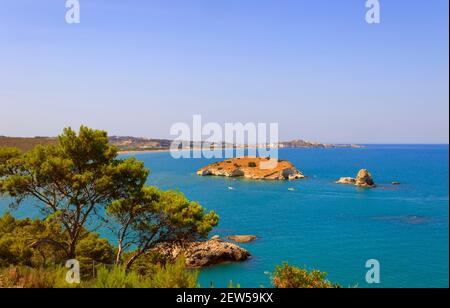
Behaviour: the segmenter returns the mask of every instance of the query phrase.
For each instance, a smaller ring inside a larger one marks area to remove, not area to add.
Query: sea
[[[128,154],[122,157],[133,155],[143,162],[152,171],[147,183],[164,189],[180,190],[190,199],[196,201],[209,210],[214,210],[220,217],[220,224],[209,234],[224,237],[231,235],[255,235],[258,239],[252,243],[240,245],[252,254],[252,258],[245,262],[220,265],[201,270],[199,274],[200,286],[228,287],[230,282],[241,287],[271,287],[271,277],[275,267],[285,262],[310,270],[316,269],[328,273],[328,279],[345,287],[372,288],[392,287],[396,288],[449,287],[449,145],[368,145],[364,148],[304,149],[280,149],[278,158],[288,160],[307,176],[304,180],[269,182],[213,177],[203,177],[196,175],[196,170],[219,159],[175,159],[167,152]],[[378,187],[371,189],[362,189],[347,185],[338,185],[334,183],[339,177],[350,176],[355,177],[358,171],[366,167],[372,174]],[[9,208],[10,199],[0,199],[0,212],[11,211],[17,217],[38,217],[39,213],[30,202],[15,210]],[[379,268],[379,278],[378,282],[366,278]]]

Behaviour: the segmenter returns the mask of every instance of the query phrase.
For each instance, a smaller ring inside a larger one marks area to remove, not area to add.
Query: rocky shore
[[[196,173],[201,176],[212,176],[235,177],[242,177],[254,180],[296,180],[305,178],[305,176],[293,165],[290,162],[281,160],[277,161],[270,160],[266,158],[254,157],[243,157],[239,158],[235,158],[212,164],[202,168]]]
[[[181,244],[162,244],[155,248],[155,251],[172,259],[175,259],[183,254],[186,260],[186,266],[189,268],[200,268],[207,267],[223,263],[236,262],[244,261],[250,258],[251,254],[246,250],[232,243],[226,242],[216,235],[211,240],[204,242],[197,242]]]

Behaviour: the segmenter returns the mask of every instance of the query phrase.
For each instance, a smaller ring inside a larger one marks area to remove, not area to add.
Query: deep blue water
[[[345,286],[374,287],[365,282],[366,269],[365,264],[368,259],[378,259],[381,265],[381,284],[376,287],[449,287],[449,153],[447,145],[424,146],[420,145],[383,146],[377,145],[362,149],[285,149],[280,151],[280,158],[289,160],[310,178],[294,182],[261,182],[197,176],[194,171],[211,162],[205,159],[173,160],[169,153],[150,153],[136,155],[152,172],[148,183],[164,189],[179,189],[191,199],[198,201],[205,207],[216,211],[221,217],[220,224],[210,235],[252,234],[258,236],[259,240],[242,246],[252,252],[253,258],[249,262],[223,265],[204,270],[200,274],[201,285],[207,288],[212,280],[216,287],[227,287],[231,279],[243,287],[271,286],[267,272],[273,271],[275,265],[285,261],[295,265],[329,272],[329,279]],[[362,167],[370,170],[379,186],[374,189],[358,189],[352,186],[335,185],[334,181],[343,176],[354,176]],[[15,214],[20,217],[36,215],[36,211],[20,209]],[[0,211],[7,210],[7,200],[0,201]],[[402,182],[400,186],[390,185],[394,181]],[[287,191],[293,187],[297,191]],[[229,185],[236,189],[228,190]]]

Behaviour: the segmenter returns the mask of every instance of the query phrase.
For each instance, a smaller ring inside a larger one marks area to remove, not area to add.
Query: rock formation
[[[205,242],[187,243],[183,245],[179,244],[162,244],[155,248],[155,251],[164,255],[172,259],[175,259],[181,255],[185,255],[186,263],[187,268],[201,268],[223,263],[244,261],[251,257],[250,253],[244,249],[232,243],[222,241],[217,235],[210,240]]]
[[[373,179],[372,176],[369,171],[365,169],[361,169],[358,173],[358,174],[356,178],[348,177],[343,177],[339,179],[339,180],[334,183],[339,184],[343,184],[354,185],[358,187],[365,187],[370,188],[375,187],[375,184]]]
[[[356,182],[356,180],[354,178],[350,177],[343,177],[339,179],[336,183],[337,184],[353,184],[353,186]]]
[[[371,175],[368,170],[364,169],[363,169],[361,170],[360,170],[356,178],[356,182],[355,185],[359,187],[375,187],[375,183]]]
[[[236,158],[217,163],[212,164],[198,170],[197,174],[201,176],[213,176],[236,177],[244,177],[248,179],[259,180],[295,180],[305,178],[305,176],[288,161],[279,161],[256,157],[244,157],[240,158]]]
[[[237,235],[233,236],[229,236],[225,238],[227,239],[238,243],[248,243],[256,240],[257,238],[256,236],[252,235]]]

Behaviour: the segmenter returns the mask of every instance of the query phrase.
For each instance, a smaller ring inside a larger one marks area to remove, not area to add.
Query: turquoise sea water
[[[204,159],[175,160],[167,153],[150,153],[136,155],[152,172],[148,183],[166,189],[179,189],[191,199],[198,201],[205,207],[216,211],[221,217],[220,225],[210,235],[252,234],[258,236],[259,240],[242,246],[250,251],[254,257],[249,261],[237,264],[228,264],[202,270],[200,277],[201,285],[208,288],[211,280],[216,287],[227,287],[231,279],[243,287],[271,286],[267,273],[273,271],[275,265],[287,260],[291,264],[328,272],[330,280],[346,286],[373,287],[449,287],[449,146],[395,145],[377,145],[362,149],[285,149],[280,151],[280,158],[290,160],[309,178],[293,182],[262,182],[197,176],[194,171],[212,161]],[[358,189],[352,186],[335,185],[334,181],[343,176],[354,176],[361,167],[370,170],[379,186],[374,189]],[[381,265],[381,284],[375,286],[365,283],[366,268],[365,264],[368,259],[378,259]],[[34,216],[38,213],[26,207],[18,210],[16,216]],[[7,211],[8,200],[0,200],[0,211]],[[390,185],[394,181],[402,182],[400,186]],[[228,190],[229,185],[236,189]]]

